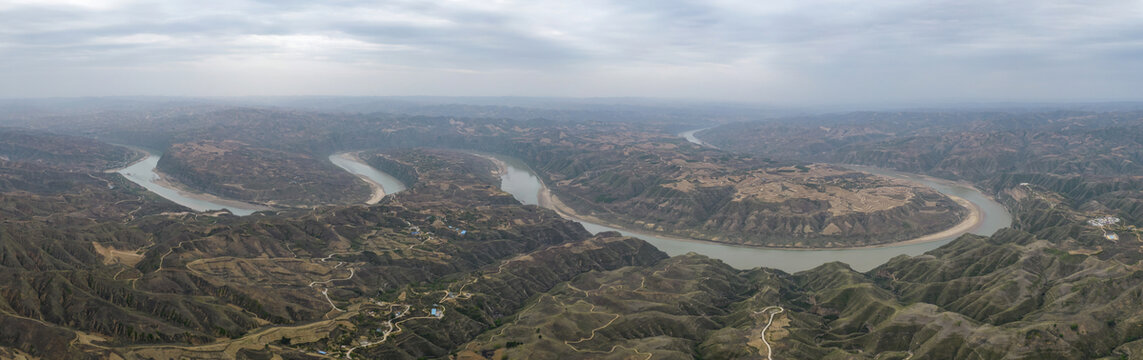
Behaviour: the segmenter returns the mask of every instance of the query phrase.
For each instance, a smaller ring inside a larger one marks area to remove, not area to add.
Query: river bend
[[[213,195],[180,188],[167,181],[156,171],[156,167],[162,155],[146,152],[145,158],[125,168],[116,171],[131,181],[166,199],[196,211],[208,211],[225,209],[236,215],[242,216],[249,215],[257,211],[268,210],[273,210],[273,208],[230,199],[226,199]],[[343,153],[331,155],[329,159],[335,165],[361,178],[375,188],[373,197],[362,202],[375,203],[382,196],[405,190],[405,185],[394,177],[369,166],[355,156],[347,156]]]
[[[625,235],[641,238],[672,256],[694,252],[719,259],[736,268],[747,269],[758,267],[776,268],[790,273],[810,269],[829,262],[839,261],[848,264],[857,271],[867,271],[899,255],[918,255],[946,244],[959,237],[961,233],[922,243],[903,245],[853,249],[831,249],[815,250],[763,248],[716,243],[707,241],[671,238],[617,228],[573,218],[591,232],[617,231]],[[944,180],[887,170],[862,167],[853,167],[874,174],[905,179],[928,186],[939,192],[960,197],[974,204],[981,210],[982,221],[967,232],[986,236],[1011,225],[1011,216],[1004,207],[973,187]],[[503,156],[494,156],[506,166],[501,175],[501,188],[525,204],[540,205],[540,193],[547,190],[533,171],[520,160]]]
[[[801,250],[763,248],[723,244],[698,240],[679,239],[620,229],[573,218],[591,232],[615,231],[645,240],[672,256],[694,252],[719,259],[738,269],[766,267],[792,272],[807,270],[828,262],[841,261],[860,271],[867,271],[898,255],[918,255],[941,246],[957,238],[959,234],[924,243],[859,249]],[[144,160],[118,171],[130,180],[165,198],[198,211],[203,211],[226,208],[236,215],[246,215],[268,208],[173,188],[154,171],[161,155],[149,154]],[[880,175],[904,179],[926,185],[942,193],[962,198],[976,205],[982,212],[983,221],[967,232],[980,235],[989,235],[1011,224],[1011,216],[1005,208],[973,187],[945,180],[875,168],[851,166],[856,169]],[[501,189],[511,194],[524,204],[541,205],[540,193],[547,190],[533,171],[518,159],[502,156],[493,156],[506,166],[501,175]],[[334,155],[330,160],[347,171],[371,179],[382,186],[387,194],[405,189],[404,185],[391,176],[351,157]]]

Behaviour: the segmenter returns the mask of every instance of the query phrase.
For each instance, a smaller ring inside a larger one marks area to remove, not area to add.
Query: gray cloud
[[[766,102],[810,102],[1137,99],[1143,84],[1143,21],[1143,5],[1135,1],[781,1],[689,0],[598,1],[330,1],[178,1],[148,2],[128,0],[15,0],[0,5],[0,96],[153,95],[409,95],[671,96]]]

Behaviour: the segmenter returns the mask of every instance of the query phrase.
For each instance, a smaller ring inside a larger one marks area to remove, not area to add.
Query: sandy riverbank
[[[617,229],[637,235],[644,234],[661,238],[679,241],[720,244],[753,248],[783,250],[846,250],[882,248],[927,243],[961,235],[978,227],[983,221],[983,213],[978,206],[962,198],[948,194],[944,194],[959,204],[969,210],[968,215],[959,223],[945,230],[911,239],[883,244],[849,247],[810,248],[776,247],[762,246],[679,237],[666,233],[651,233],[644,230],[636,230],[600,219],[594,216],[580,214],[565,204],[541,181],[541,188],[538,195],[540,206],[555,211],[563,217],[572,220],[597,224]],[[493,161],[502,173],[507,172],[507,164],[496,158],[486,155],[476,154],[479,156]],[[917,183],[906,179],[901,179],[913,183]]]
[[[365,175],[351,171],[349,172],[368,183],[372,191],[372,193],[369,199],[364,202],[369,205],[377,204],[386,194],[384,189],[381,184]],[[346,152],[344,153],[335,154],[336,157],[352,162],[358,163],[364,165],[368,165],[358,156],[359,152]]]
[[[175,193],[180,197],[190,200],[226,208],[236,209],[232,213],[238,210],[249,211],[275,210],[275,208],[268,205],[248,203],[241,201],[223,198],[210,194],[197,191],[181,183],[172,180],[165,174],[157,170],[152,164],[145,168],[131,169],[149,160],[157,161],[160,156],[151,153],[143,149],[131,146],[119,145],[127,147],[145,155],[141,159],[137,159],[127,166],[122,168],[107,170],[109,172],[119,173],[138,185],[146,187],[151,186],[162,188]],[[217,208],[203,208],[202,204],[186,204],[172,198],[171,200],[196,211],[212,210]],[[130,171],[134,177],[126,175],[123,171]],[[159,196],[168,197],[160,193],[153,191]]]
[[[212,194],[197,191],[179,182],[169,179],[167,175],[155,169],[154,173],[158,175],[157,179],[152,182],[157,185],[177,191],[181,196],[192,199],[207,202],[224,206],[256,211],[269,210],[276,210],[276,208],[270,206],[223,198]]]
[[[946,194],[944,195],[969,210],[968,215],[959,223],[945,230],[908,240],[879,245],[866,246],[858,248],[871,248],[892,246],[916,244],[935,241],[950,237],[954,237],[969,232],[981,224],[983,220],[982,211],[978,206],[960,197]]]

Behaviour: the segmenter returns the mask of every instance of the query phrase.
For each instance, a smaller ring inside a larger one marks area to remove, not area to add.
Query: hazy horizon
[[[135,96],[207,97],[228,96],[414,96],[692,99],[757,104],[914,104],[1138,101],[1143,85],[1143,42],[1142,3],[1125,1],[1085,2],[1050,1],[909,3],[886,1],[856,3],[836,1],[765,3],[727,1],[618,3],[500,2],[389,3],[347,2],[329,3],[234,1],[211,3],[177,1],[154,3],[126,0],[81,1],[67,0],[32,1],[0,1],[0,53],[0,98]]]

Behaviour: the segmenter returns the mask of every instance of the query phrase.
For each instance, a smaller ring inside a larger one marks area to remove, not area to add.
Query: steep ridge
[[[454,352],[456,348],[469,341],[485,330],[500,323],[523,307],[528,299],[548,291],[554,286],[582,274],[616,269],[631,266],[647,266],[664,259],[666,255],[641,240],[605,235],[583,241],[555,246],[505,260],[499,266],[453,282],[445,286],[443,291],[410,288],[404,291],[407,303],[424,304],[416,307],[436,306],[446,313],[437,321],[419,321],[405,323],[401,332],[386,342],[360,350],[360,354],[365,358],[414,359],[427,356],[442,357]],[[429,296],[415,297],[420,291]]]
[[[725,326],[726,307],[744,298],[746,292],[753,288],[742,274],[720,262],[696,255],[687,255],[661,261],[652,266],[623,268],[617,270],[584,274],[534,299],[528,307],[516,314],[513,321],[479,336],[477,340],[462,347],[457,358],[512,358],[527,357],[583,359],[606,358],[641,358],[649,357],[682,358],[697,357],[698,340]]]

